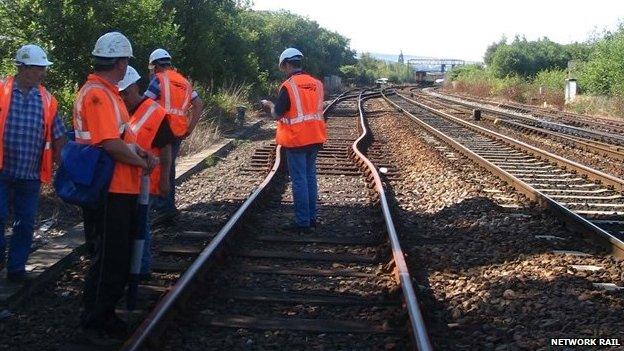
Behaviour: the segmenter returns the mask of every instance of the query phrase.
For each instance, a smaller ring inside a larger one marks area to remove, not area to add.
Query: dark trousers
[[[175,168],[181,145],[183,139],[178,138],[171,144],[172,150],[172,159],[170,171],[170,190],[166,197],[158,197],[154,204],[154,210],[158,213],[168,213],[176,210],[175,199],[175,182],[176,172]]]
[[[138,195],[114,194],[108,194],[107,202],[102,213],[104,220],[104,229],[96,242],[96,253],[93,259],[85,281],[83,300],[84,308],[82,319],[83,327],[103,328],[114,314],[115,306],[124,294],[125,286],[128,280],[132,245],[137,232],[138,222]]]
[[[85,240],[85,245],[90,258],[94,258],[96,251],[96,244],[98,240],[103,234],[105,227],[105,215],[104,217],[106,200],[104,198],[101,203],[96,208],[82,207],[83,221]]]

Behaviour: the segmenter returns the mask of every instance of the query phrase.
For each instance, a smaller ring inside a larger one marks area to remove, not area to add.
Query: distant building
[[[398,63],[403,64],[404,64],[404,56],[402,52],[402,49],[398,58]]]

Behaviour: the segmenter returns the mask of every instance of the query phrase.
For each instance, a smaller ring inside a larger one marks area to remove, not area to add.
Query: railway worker
[[[203,102],[188,80],[173,68],[171,55],[165,50],[158,48],[151,53],[149,59],[149,68],[152,79],[144,95],[158,102],[166,111],[170,127],[176,139],[172,146],[172,158],[169,175],[170,179],[170,190],[165,198],[155,203],[155,208],[162,218],[173,218],[177,213],[175,205],[175,166],[182,141],[192,133],[199,121],[203,108]]]
[[[319,150],[327,139],[325,122],[323,115],[323,102],[324,98],[323,85],[319,80],[304,72],[302,66],[303,54],[295,48],[288,48],[282,52],[279,58],[279,69],[287,77],[281,86],[276,104],[266,100],[262,102],[265,109],[270,111],[272,116],[277,120],[276,142],[284,148],[287,157],[288,169],[292,184],[294,202],[295,218],[294,223],[289,223],[284,229],[300,233],[307,233],[316,228],[317,210],[316,205],[317,199],[316,158]]]
[[[101,36],[97,41],[92,52],[95,63],[93,71],[79,91],[74,107],[73,123],[76,135],[76,142],[100,147],[112,157],[115,162],[114,169],[103,209],[93,211],[84,217],[85,221],[93,221],[104,224],[96,227],[97,238],[95,256],[92,260],[85,281],[83,296],[84,310],[81,317],[81,324],[85,336],[90,342],[106,344],[116,342],[126,337],[127,325],[115,313],[115,306],[124,293],[124,289],[128,278],[131,248],[137,229],[138,196],[140,187],[140,176],[143,168],[149,170],[154,167],[156,161],[153,156],[136,145],[136,137],[127,124],[130,118],[124,103],[119,94],[117,84],[125,75],[129,60],[132,56],[132,47],[130,41],[120,32],[110,32]]]
[[[15,60],[17,74],[0,81],[0,147],[0,224],[2,232],[0,238],[0,266],[5,266],[6,244],[4,234],[5,224],[11,204],[14,213],[13,230],[8,255],[7,280],[17,282],[22,281],[25,276],[25,266],[30,252],[40,193],[41,182],[51,182],[53,159],[58,162],[61,150],[65,141],[65,129],[57,111],[57,101],[41,84],[45,77],[47,67],[53,63],[48,60],[43,49],[35,45],[26,45],[17,50]]]
[[[166,196],[170,190],[171,183],[169,177],[171,158],[171,144],[176,140],[166,118],[166,111],[157,102],[141,95],[137,83],[141,77],[133,67],[128,66],[124,79],[118,83],[120,94],[131,116],[129,126],[136,135],[138,145],[145,150],[150,150],[155,156],[159,157],[159,165],[155,167],[150,176],[150,191],[151,201],[158,196]],[[140,271],[141,276],[145,279],[149,276],[151,269],[151,254],[150,247],[151,235],[150,220],[147,224],[147,230]]]

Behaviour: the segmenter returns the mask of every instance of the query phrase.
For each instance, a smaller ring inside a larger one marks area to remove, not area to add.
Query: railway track
[[[283,173],[279,146],[271,156],[264,150],[257,160],[275,160],[269,174],[179,279],[176,284],[160,301],[124,346],[123,350],[196,348],[201,349],[223,349],[255,346],[259,348],[310,349],[360,348],[365,349],[431,349],[430,344],[390,212],[381,180],[374,165],[364,155],[365,151],[387,169],[386,176],[397,177],[401,175],[383,155],[367,130],[363,113],[362,100],[376,95],[350,92],[335,100],[326,110],[329,139],[318,157],[319,195],[320,204],[318,228],[312,235],[296,236],[281,230],[279,224],[288,222],[292,204],[287,178]],[[162,339],[163,330],[167,330],[167,340]],[[179,313],[182,307],[193,313]]]
[[[619,146],[595,140],[588,139],[581,137],[556,131],[521,121],[515,120],[513,116],[507,116],[501,113],[497,114],[488,113],[482,115],[481,119],[485,120],[491,123],[507,127],[514,130],[518,130],[524,133],[539,135],[572,147],[593,153],[600,156],[604,156],[616,161],[624,161],[624,147]],[[413,91],[408,94],[424,104],[463,119],[472,119],[473,109],[463,104],[434,95]]]
[[[621,297],[622,275],[621,262],[566,228],[551,211],[535,204],[492,173],[461,154],[382,99],[372,99],[367,102],[367,110],[386,111],[369,117],[372,131],[385,142],[386,152],[396,157],[402,176],[400,180],[388,183],[387,188],[396,193],[398,220],[408,254],[409,266],[418,276],[419,293],[431,339],[438,350],[535,350],[548,349],[552,338],[568,338],[608,337],[621,334]]]
[[[424,104],[397,94],[386,94],[385,99],[427,130],[459,152],[467,156],[506,181],[529,198],[542,203],[564,219],[570,226],[587,234],[599,241],[611,250],[613,254],[619,257],[624,257],[624,222],[622,218],[624,211],[624,180],[600,172],[500,134],[496,133]]]
[[[620,152],[624,152],[624,138],[621,134],[621,131],[611,129],[603,130],[598,129],[595,125],[590,126],[586,125],[580,127],[554,120],[550,120],[541,115],[535,115],[518,112],[501,107],[492,105],[485,103],[472,100],[468,101],[463,98],[434,92],[430,88],[425,91],[431,98],[458,106],[462,106],[471,110],[478,109],[495,116],[501,120],[511,121],[535,128],[569,136],[578,140],[589,140],[598,145],[604,146]]]
[[[502,103],[496,101],[479,99],[462,94],[445,94],[450,96],[478,103],[485,103],[501,108],[524,114],[528,114],[537,118],[541,118],[556,122],[562,122],[568,125],[583,128],[587,128],[599,130],[608,133],[620,134],[624,132],[624,123],[620,121],[610,118],[591,116],[585,115],[549,108],[514,102],[506,102]]]

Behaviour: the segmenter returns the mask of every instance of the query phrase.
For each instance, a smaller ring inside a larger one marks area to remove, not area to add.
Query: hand
[[[261,103],[263,108],[265,112],[270,113],[274,108],[274,104],[272,101],[268,100],[261,100]]]
[[[148,153],[147,151],[141,148],[138,144],[134,143],[130,144],[128,144],[128,147],[135,152],[138,156],[142,158],[146,158]]]
[[[160,161],[158,157],[156,157],[152,154],[148,152],[146,152],[146,160],[147,170],[150,172],[158,165]]]

